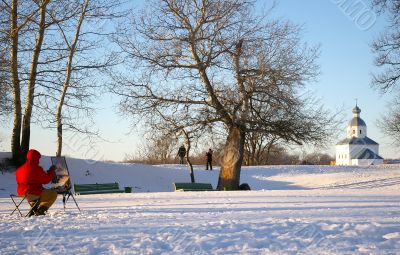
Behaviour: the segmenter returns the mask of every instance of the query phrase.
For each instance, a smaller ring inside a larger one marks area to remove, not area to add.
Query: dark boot
[[[36,216],[45,215],[45,213],[48,209],[47,207],[43,206],[39,206],[35,213]]]
[[[30,217],[36,214],[36,212],[39,206],[39,203],[36,203],[31,209],[28,214],[27,216]]]

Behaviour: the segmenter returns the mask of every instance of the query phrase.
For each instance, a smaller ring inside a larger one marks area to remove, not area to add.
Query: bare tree
[[[50,79],[51,85],[47,80],[42,83],[45,90],[42,90],[40,102],[41,109],[47,111],[50,116],[55,115],[55,124],[57,132],[57,155],[62,155],[63,135],[63,129],[97,136],[97,132],[90,128],[82,127],[81,115],[80,112],[83,112],[86,120],[90,118],[94,108],[90,106],[92,102],[91,100],[98,95],[104,82],[100,82],[102,76],[102,72],[117,62],[116,55],[111,51],[106,51],[108,42],[104,39],[108,37],[111,32],[104,28],[106,19],[110,28],[111,22],[120,17],[124,13],[116,10],[121,4],[120,1],[90,0],[78,0],[71,6],[71,1],[65,1],[66,6],[63,13],[58,15],[52,14],[51,18],[57,26],[60,41],[58,43],[66,47],[65,49],[61,48],[58,55],[51,57],[58,60],[53,63],[56,78]],[[49,99],[55,101],[56,106],[55,114],[51,103],[49,106]],[[57,101],[51,94],[55,92],[60,95]],[[60,70],[56,65],[65,64],[65,69]],[[53,121],[49,120],[49,127],[53,127]],[[65,58],[58,58],[59,55],[65,55]],[[46,92],[50,87],[51,93]]]
[[[164,164],[172,162],[174,155],[175,149],[177,142],[176,136],[158,130],[150,129],[146,135],[146,142],[139,148],[141,148],[138,153],[139,158],[135,157],[139,162],[145,162],[151,164]]]
[[[9,93],[8,84],[5,83],[2,79],[4,78],[0,76],[0,117],[8,116],[9,115],[11,111],[10,102],[11,102],[9,96],[8,98]]]
[[[314,165],[330,165],[331,162],[335,160],[334,159],[331,155],[325,153],[317,152],[313,152],[304,156],[303,160],[299,163],[301,164]]]
[[[179,137],[183,136],[186,147],[186,152],[185,156],[192,184],[195,183],[195,179],[192,161],[191,160],[191,151],[193,144],[196,145],[198,141],[201,137],[204,129],[204,125],[198,124],[194,126],[190,125],[193,121],[189,111],[176,111],[165,113],[156,109],[154,110],[158,112],[147,122],[147,125],[151,126],[153,130],[157,130],[162,133],[167,134],[167,137],[176,137],[175,142],[178,141]]]
[[[375,62],[376,66],[384,69],[381,73],[373,75],[372,84],[382,92],[385,93],[392,90],[400,85],[400,2],[396,0],[372,0],[373,4],[380,13],[387,13],[389,17],[389,25],[385,31],[373,42],[372,47],[373,50],[376,55]],[[386,134],[394,138],[396,143],[400,143],[400,111],[399,102],[396,98],[391,104],[390,110],[383,117],[378,124]],[[398,96],[400,93],[396,92]]]
[[[275,137],[270,135],[266,133],[253,132],[249,132],[246,137],[245,147],[244,160],[247,165],[261,165],[268,164],[269,158],[271,152],[276,146],[279,142],[279,137]]]
[[[9,40],[9,46],[8,44],[10,65],[9,76],[12,84],[13,98],[14,123],[11,142],[13,161],[17,164],[23,163],[30,144],[30,134],[32,118],[32,114],[35,102],[37,86],[41,76],[40,64],[43,45],[45,45],[45,38],[54,23],[49,18],[50,14],[59,7],[58,2],[51,2],[50,0],[30,1],[23,1],[13,0],[11,1],[2,1],[2,18],[6,12],[9,17],[9,30],[1,30]],[[24,114],[22,114],[22,105],[24,102]]]
[[[26,155],[29,149],[30,139],[30,130],[32,114],[32,111],[34,103],[34,99],[37,74],[37,69],[39,60],[39,56],[41,52],[46,26],[47,6],[51,0],[42,0],[38,2],[38,7],[39,17],[35,43],[34,48],[32,52],[32,58],[30,66],[29,77],[26,97],[25,102],[25,109],[23,117],[21,135],[21,149],[22,155]]]
[[[7,30],[3,28],[6,24],[1,22],[8,17],[5,12],[0,12],[0,117],[5,116],[9,114],[11,110],[10,103],[11,101],[9,95],[11,94],[10,87],[10,81],[8,75],[9,71],[8,48],[8,38],[5,32]]]
[[[11,98],[9,97],[10,91],[9,87],[8,70],[8,61],[6,56],[6,52],[3,48],[3,44],[4,43],[0,42],[0,117],[9,115],[11,111]]]
[[[222,123],[227,133],[218,185],[218,189],[238,190],[240,182],[240,173],[244,152],[245,137],[248,132],[267,133],[298,144],[325,139],[330,121],[330,115],[314,105],[300,92],[306,82],[314,78],[318,73],[318,67],[315,63],[319,48],[309,47],[301,41],[300,27],[284,21],[275,21],[253,15],[253,1],[237,0],[160,0],[150,2],[143,14],[134,19],[133,32],[125,30],[118,39],[119,46],[132,60],[136,76],[123,75],[114,77],[119,86],[115,92],[123,97],[122,106],[126,113],[149,117],[159,112],[168,113],[178,110],[190,112],[190,126]]]
[[[61,157],[62,151],[62,135],[63,131],[62,124],[62,108],[64,105],[66,95],[70,84],[72,72],[73,60],[75,54],[81,31],[81,28],[85,18],[89,3],[89,0],[85,0],[81,8],[81,13],[78,21],[76,25],[76,31],[71,43],[62,29],[61,30],[66,44],[68,48],[68,56],[66,68],[65,79],[63,85],[61,94],[58,103],[56,113],[57,138],[57,150],[56,155]]]
[[[9,16],[9,30],[2,30],[10,42],[8,46],[9,50],[10,67],[9,74],[12,86],[13,98],[14,123],[11,142],[13,161],[17,164],[23,163],[26,154],[29,149],[32,114],[35,104],[34,100],[36,96],[37,85],[41,75],[40,64],[43,45],[45,45],[45,39],[46,35],[54,23],[49,19],[50,14],[59,7],[58,2],[51,2],[50,0],[30,1],[24,1],[13,0],[9,1],[2,1],[2,18],[6,12]],[[22,105],[24,102],[24,114],[22,114]]]
[[[11,145],[13,161],[17,164],[21,164],[23,159],[22,153],[21,142],[22,114],[20,75],[19,70],[20,66],[19,56],[20,46],[25,43],[20,43],[20,38],[21,34],[28,34],[33,28],[29,25],[36,21],[40,30],[44,30],[44,23],[46,8],[48,1],[39,1],[32,3],[21,3],[17,0],[12,0],[10,1],[1,1],[1,18],[8,17],[10,18],[6,21],[2,18],[2,35],[6,37],[9,41],[8,50],[9,48],[10,76],[10,80],[12,85],[13,101],[13,128],[11,141]],[[31,71],[31,78],[29,84],[27,100],[25,108],[26,117],[24,126],[25,128],[24,144],[26,145],[26,138],[28,137],[30,120],[29,122],[33,97],[34,85],[35,87],[34,80],[36,73],[36,68],[34,65],[36,64],[44,34],[39,31],[36,35],[33,33],[38,40],[36,42],[36,51],[32,54]],[[5,25],[9,25],[7,30]]]
[[[63,129],[72,130],[89,134],[97,134],[81,124],[91,118],[93,98],[100,93],[100,88],[105,82],[100,76],[108,66],[117,61],[116,54],[98,45],[109,45],[105,40],[110,34],[108,28],[112,27],[111,23],[107,23],[123,14],[116,10],[120,5],[120,1],[92,0],[26,1],[9,0],[1,2],[0,30],[1,38],[7,38],[6,47],[9,51],[10,70],[8,76],[12,85],[13,96],[14,124],[12,138],[12,149],[14,161],[18,164],[23,162],[25,154],[29,148],[31,122],[35,121],[45,127],[56,128],[58,137],[57,154],[61,154]]]
[[[14,162],[18,164],[21,160],[20,137],[22,117],[20,89],[20,82],[18,72],[18,50],[19,30],[24,26],[25,22],[18,26],[18,0],[13,0],[10,8],[10,28],[8,32],[8,35],[10,38],[11,43],[10,48],[10,55],[11,77],[13,93],[13,103],[14,123],[13,127],[11,144],[12,150],[12,157]],[[4,10],[7,8],[1,8]],[[28,21],[28,19],[25,20]]]
[[[186,161],[188,166],[191,179],[191,183],[195,183],[195,177],[193,167],[193,165],[190,158],[190,153],[192,145],[191,141],[193,138],[190,133],[183,128],[182,131],[183,134],[185,138],[186,148],[186,156],[185,154]]]
[[[373,42],[372,47],[376,55],[375,63],[379,67],[385,68],[383,72],[373,76],[373,84],[384,92],[386,92],[394,86],[399,85],[400,77],[400,2],[396,0],[373,0],[374,6],[381,12],[387,12],[389,16],[389,25],[386,31],[385,31]]]
[[[379,120],[378,125],[383,131],[385,134],[393,138],[394,140],[394,144],[400,145],[400,100],[396,98],[390,105],[388,113],[383,116],[381,120]]]
[[[299,163],[300,161],[300,156],[298,152],[294,152],[291,150],[282,146],[276,145],[270,150],[267,164],[270,165],[294,165]]]
[[[190,126],[191,120],[190,113],[188,112],[175,113],[171,115],[166,115],[162,112],[158,112],[159,117],[158,122],[155,126],[156,129],[178,137],[183,136],[185,142],[186,148],[186,152],[185,157],[189,172],[192,183],[195,183],[195,178],[193,166],[191,159],[191,151],[193,144],[197,144],[199,140],[204,132],[204,125]]]

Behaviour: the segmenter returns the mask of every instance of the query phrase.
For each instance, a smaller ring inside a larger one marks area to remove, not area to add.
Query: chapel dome
[[[356,104],[354,108],[352,109],[353,117],[350,121],[348,125],[350,127],[366,127],[366,123],[360,118],[361,109]]]
[[[353,108],[352,112],[355,114],[360,114],[361,112],[361,110],[357,105]]]
[[[366,127],[366,123],[359,117],[354,117],[350,120],[349,125],[350,126],[361,126]]]

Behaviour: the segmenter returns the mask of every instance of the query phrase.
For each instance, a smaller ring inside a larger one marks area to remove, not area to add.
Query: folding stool
[[[27,197],[26,195],[22,197],[22,198],[17,204],[17,199],[21,197],[14,194],[10,194],[10,197],[13,202],[15,206],[15,208],[10,215],[12,215],[17,211],[18,211],[21,217],[26,217],[32,213],[36,205],[38,205],[39,201],[39,199],[33,201],[29,201],[28,202]],[[24,216],[19,208],[21,208],[20,207],[24,200],[27,200],[28,204],[30,205],[30,209],[26,215]]]

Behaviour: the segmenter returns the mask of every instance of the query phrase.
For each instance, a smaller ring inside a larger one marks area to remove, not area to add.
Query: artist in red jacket
[[[51,182],[55,175],[55,171],[56,167],[52,165],[47,174],[39,164],[39,162],[41,155],[38,151],[34,150],[29,150],[27,154],[27,159],[25,163],[21,167],[17,169],[16,174],[17,188],[17,192],[19,196],[27,196],[28,201],[35,201],[39,198],[39,202],[36,208],[34,208],[33,213],[29,216],[36,215],[45,215],[45,213],[55,201],[57,197],[57,192],[53,190],[49,189],[44,189],[42,185]]]

